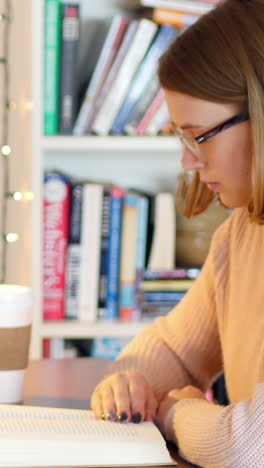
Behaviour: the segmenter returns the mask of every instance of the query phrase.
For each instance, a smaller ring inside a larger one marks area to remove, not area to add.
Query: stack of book
[[[186,25],[184,21],[177,27],[173,24],[161,24],[159,17],[151,19],[139,17],[132,18],[122,15],[116,15],[108,21],[108,25],[101,50],[93,71],[86,84],[86,88],[81,94],[78,87],[81,80],[78,76],[80,49],[81,10],[78,3],[69,3],[58,0],[45,0],[44,68],[44,135],[67,134],[82,135],[87,134],[106,135],[110,134],[147,135],[156,135],[161,132],[169,118],[166,104],[157,77],[157,68],[159,58]]]
[[[192,285],[194,281],[200,273],[200,268],[179,268],[172,270],[163,270],[159,271],[145,270],[143,274],[143,279],[139,286],[138,300],[140,304],[141,314],[142,318],[152,320],[159,316],[165,315],[180,302]]]
[[[91,181],[75,180],[62,173],[54,171],[46,173],[44,181],[44,221],[43,248],[44,320],[61,320],[68,318],[89,322],[99,319],[119,319],[125,321],[138,320],[142,318],[141,303],[139,287],[145,284],[144,277],[144,270],[175,270],[175,245],[176,219],[174,195],[168,192],[153,194],[142,191],[123,188],[115,185]],[[178,296],[170,300],[170,304],[178,302]]]

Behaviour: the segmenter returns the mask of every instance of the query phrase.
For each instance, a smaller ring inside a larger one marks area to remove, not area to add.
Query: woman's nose
[[[183,170],[188,171],[193,171],[201,169],[205,167],[205,163],[200,159],[198,155],[196,155],[190,150],[185,146],[184,145],[181,163]]]

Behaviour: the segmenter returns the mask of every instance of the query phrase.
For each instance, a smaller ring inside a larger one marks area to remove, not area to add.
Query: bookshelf
[[[36,359],[42,357],[42,339],[55,337],[68,338],[89,338],[105,336],[120,337],[135,335],[145,324],[144,322],[133,323],[103,322],[83,323],[69,320],[62,322],[43,322],[42,317],[42,217],[43,173],[45,169],[60,169],[75,176],[86,177],[117,183],[125,187],[131,187],[157,191],[175,189],[176,178],[180,170],[180,160],[181,146],[175,137],[124,137],[109,136],[105,137],[87,136],[82,137],[70,136],[43,136],[43,126],[42,122],[43,108],[42,96],[43,92],[43,42],[44,20],[44,0],[32,0],[32,85],[33,105],[32,128],[32,183],[35,196],[32,211],[32,283],[34,299],[31,351],[31,357]],[[121,0],[97,0],[96,4],[84,0],[80,0],[82,22],[87,26],[90,20],[96,21],[120,11],[128,5],[131,1]]]

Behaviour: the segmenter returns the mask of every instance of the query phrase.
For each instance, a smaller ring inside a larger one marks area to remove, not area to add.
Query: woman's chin
[[[218,195],[221,202],[226,208],[231,209],[246,207],[248,207],[249,201],[238,197],[234,197],[228,196],[223,193],[219,193]]]

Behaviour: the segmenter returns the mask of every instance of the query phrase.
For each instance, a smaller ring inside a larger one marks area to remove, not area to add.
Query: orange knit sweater
[[[151,384],[159,400],[171,389],[180,388],[190,384],[206,391],[219,374],[224,369],[228,394],[231,404],[225,407],[199,399],[188,399],[177,402],[173,407],[169,430],[182,455],[191,462],[206,468],[247,468],[264,467],[264,226],[250,223],[246,209],[236,209],[230,217],[218,228],[213,237],[209,254],[199,277],[183,300],[166,317],[158,318],[153,325],[148,326],[126,347],[117,360],[107,369],[107,376],[117,371],[132,370],[140,370]]]

